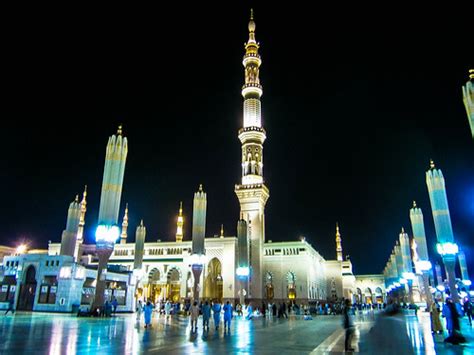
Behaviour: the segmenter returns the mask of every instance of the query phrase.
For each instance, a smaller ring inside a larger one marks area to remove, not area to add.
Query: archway
[[[175,302],[179,301],[180,297],[180,275],[179,271],[175,268],[172,268],[167,274],[167,282],[166,286],[167,290],[166,295],[167,293],[167,299],[173,301],[171,302]]]
[[[382,304],[383,302],[383,298],[382,289],[379,287],[378,286],[375,290],[375,299],[377,304]]]
[[[362,302],[362,292],[360,288],[357,288],[356,291],[356,296],[355,294],[356,302],[357,304],[361,304]]]
[[[292,272],[288,272],[287,276],[288,288],[288,297],[291,301],[292,300],[296,299],[296,287],[295,283],[296,279],[295,274]]]
[[[365,303],[368,304],[372,304],[373,302],[373,297],[371,289],[368,287],[367,287],[364,292],[365,299]]]
[[[273,300],[274,296],[274,289],[272,281],[273,277],[271,273],[269,272],[267,272],[265,276],[265,285],[266,299],[269,300]]]
[[[223,288],[222,269],[221,262],[216,258],[212,258],[208,264],[207,269],[207,275],[205,283],[204,296],[205,298],[216,299],[221,300],[223,296]]]
[[[26,310],[30,311],[33,310],[34,302],[36,291],[37,284],[36,277],[36,271],[35,266],[31,265],[26,269],[25,280],[21,285],[20,290],[20,294],[17,309],[20,310]]]
[[[160,271],[156,268],[155,268],[150,271],[150,272],[148,276],[148,293],[147,291],[148,298],[151,302],[155,303],[163,299],[164,297],[164,293],[165,289],[162,281],[161,280],[161,275]]]

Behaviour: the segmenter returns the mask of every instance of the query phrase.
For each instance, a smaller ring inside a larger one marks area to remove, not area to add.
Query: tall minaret
[[[118,220],[123,181],[126,159],[128,151],[128,145],[127,138],[122,136],[122,126],[120,125],[117,131],[117,135],[113,135],[109,138],[106,150],[106,156],[101,194],[99,216],[99,225],[116,225]]]
[[[207,194],[203,190],[202,184],[200,184],[198,192],[194,193],[193,208],[192,235],[192,254],[201,255],[205,254],[204,240],[205,236],[206,215],[207,205]]]
[[[339,261],[343,261],[342,246],[341,241],[342,241],[339,229],[338,223],[336,223],[336,244],[337,260]]]
[[[182,202],[180,202],[179,215],[178,213],[177,223],[176,242],[182,242],[183,238],[183,228],[184,222],[183,215]]]
[[[123,244],[127,243],[127,237],[128,219],[128,204],[127,202],[125,209],[122,226],[121,236],[121,240],[120,243]]]
[[[463,99],[468,117],[473,139],[474,139],[474,87],[473,83],[474,77],[474,69],[469,69],[469,79],[466,84],[462,89],[463,93]]]
[[[437,238],[438,242],[437,247],[438,252],[442,257],[445,265],[447,276],[452,298],[456,302],[460,301],[455,286],[455,270],[456,256],[458,248],[454,240],[454,236],[450,216],[444,177],[440,169],[436,169],[433,161],[431,159],[430,164],[430,168],[426,173],[426,182],[428,189]]]
[[[259,77],[259,68],[262,62],[258,52],[259,46],[255,39],[255,26],[252,10],[248,26],[249,32],[249,39],[245,46],[246,51],[243,60],[243,65],[245,69],[245,82],[242,88],[242,94],[244,101],[243,127],[239,131],[239,139],[242,145],[242,183],[235,186],[235,192],[239,200],[241,211],[249,227],[250,255],[250,291],[249,298],[256,299],[262,299],[263,291],[262,287],[263,247],[265,239],[265,228],[264,209],[269,196],[269,189],[264,185],[263,172],[263,144],[266,138],[266,134],[261,121],[261,105],[260,98],[263,92]]]
[[[87,194],[87,185],[85,185],[85,186],[82,199],[80,205],[80,215],[79,224],[76,243],[74,254],[75,259],[76,261],[80,258],[81,254],[80,250],[81,246],[83,243],[83,237],[85,222],[85,216],[87,209],[87,200],[86,202]]]
[[[138,269],[139,270],[142,268],[144,251],[144,245],[146,234],[146,228],[143,223],[143,220],[141,220],[140,224],[136,229],[135,241],[134,264],[134,269]]]
[[[81,211],[79,202],[79,198],[76,194],[76,197],[74,201],[70,203],[68,213],[66,227],[62,234],[61,242],[60,255],[74,256],[75,249],[78,232],[80,216]]]

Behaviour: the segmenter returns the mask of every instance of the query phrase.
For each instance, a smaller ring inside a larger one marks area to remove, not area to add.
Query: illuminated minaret
[[[266,133],[262,125],[260,98],[263,92],[259,77],[259,68],[262,62],[258,52],[259,46],[255,38],[255,24],[252,11],[248,26],[249,34],[249,39],[245,46],[245,54],[243,58],[243,65],[245,69],[245,82],[242,88],[242,95],[244,100],[243,109],[243,126],[239,131],[238,137],[242,145],[242,183],[235,186],[235,191],[240,203],[240,209],[249,227],[250,255],[250,291],[249,298],[256,299],[262,299],[263,291],[262,286],[263,246],[265,239],[265,228],[264,209],[269,196],[269,189],[264,185],[263,170],[263,144],[266,138]]]
[[[455,286],[455,270],[456,256],[458,248],[454,240],[454,236],[450,216],[444,177],[440,169],[436,169],[433,161],[431,159],[430,164],[430,168],[426,173],[426,181],[429,193],[436,233],[438,242],[437,247],[438,253],[442,256],[445,266],[451,295],[454,301],[458,303],[459,299]]]
[[[413,208],[410,209],[410,219],[412,227],[414,243],[414,255],[417,255],[417,259],[414,260],[416,273],[421,275],[423,286],[423,293],[428,306],[432,301],[431,292],[429,288],[429,274],[432,266],[429,260],[424,223],[422,210],[418,208],[415,201],[413,201]]]
[[[144,250],[144,245],[146,234],[146,228],[143,223],[143,220],[141,220],[140,225],[136,228],[135,241],[134,263],[134,269],[138,269],[138,270],[142,269]]]
[[[80,249],[83,243],[83,237],[85,222],[85,216],[87,209],[87,200],[86,202],[87,194],[87,185],[85,185],[85,186],[82,199],[80,205],[80,211],[81,209],[80,215],[79,224],[76,243],[74,255],[76,262],[79,258],[80,260],[81,253]]]
[[[342,246],[341,241],[342,241],[339,229],[338,223],[336,223],[336,244],[337,260],[339,261],[343,261]]]
[[[122,225],[121,238],[120,243],[123,244],[127,243],[127,237],[128,219],[128,204],[127,202],[125,209]]]
[[[474,69],[469,69],[469,79],[466,84],[462,89],[463,93],[463,99],[468,117],[473,139],[474,139],[474,86],[472,81],[474,80]]]
[[[113,135],[109,138],[106,150],[106,156],[101,194],[98,225],[116,225],[118,220],[123,181],[125,168],[126,159],[128,151],[128,145],[127,138],[122,136],[122,126],[118,126],[117,135]]]
[[[183,228],[184,222],[183,215],[182,202],[180,202],[179,215],[178,213],[177,223],[176,242],[182,242],[183,238]]]
[[[199,299],[199,293],[201,289],[200,285],[200,279],[204,264],[205,246],[205,230],[206,220],[207,200],[207,196],[203,189],[202,185],[199,186],[199,191],[194,194],[193,207],[192,236],[192,244],[191,267],[194,279],[193,294],[194,301]]]
[[[461,274],[462,279],[463,283],[467,286],[469,286],[471,285],[471,281],[470,281],[467,267],[466,258],[464,251],[461,249],[460,249],[458,254],[458,258]]]
[[[76,194],[75,201],[71,202],[68,209],[68,213],[66,227],[62,234],[61,242],[60,255],[74,256],[75,249],[78,232],[80,215],[81,209],[80,210],[79,198]]]

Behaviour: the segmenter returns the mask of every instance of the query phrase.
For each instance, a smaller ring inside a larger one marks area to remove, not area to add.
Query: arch
[[[379,304],[383,303],[383,296],[382,289],[379,287],[378,286],[375,290],[375,301],[378,305]]]
[[[176,302],[178,301],[180,297],[181,279],[181,274],[179,270],[175,267],[173,267],[168,271],[167,275],[166,292],[166,298],[172,301],[172,302]]]
[[[155,284],[159,283],[161,275],[159,269],[157,268],[153,268],[149,273],[149,277],[148,275],[149,281],[149,283],[154,284]]]
[[[161,279],[161,270],[155,267],[149,272],[148,277],[148,284],[143,294],[147,295],[147,299],[154,303],[155,303],[163,299],[165,295],[164,294],[165,290],[163,282]]]
[[[372,304],[373,302],[373,295],[372,290],[368,287],[367,286],[364,292],[365,300],[366,305],[367,304]]]
[[[358,289],[357,287],[355,296],[356,302],[356,303],[361,304],[363,299],[362,296],[362,291],[359,287]]]
[[[288,284],[287,287],[287,297],[292,300],[296,299],[296,277],[294,272],[290,271],[289,271],[286,276]]]
[[[265,281],[264,279],[265,285],[265,289],[266,299],[268,300],[272,300],[274,297],[273,276],[273,275],[271,272],[267,271],[265,274]]]
[[[221,262],[218,258],[214,257],[209,262],[207,266],[207,275],[204,284],[204,297],[206,298],[222,300],[223,294],[222,266]]]
[[[36,269],[33,265],[29,265],[27,269],[26,269],[24,281],[20,287],[20,293],[17,308],[19,310],[29,310],[29,311],[33,310],[37,284],[36,277]]]

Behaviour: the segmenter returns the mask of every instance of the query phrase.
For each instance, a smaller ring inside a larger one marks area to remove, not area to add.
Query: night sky
[[[179,201],[183,200],[185,216],[185,241],[191,238],[192,196],[201,182],[208,197],[207,236],[218,234],[222,222],[227,235],[235,235],[239,209],[233,186],[241,181],[240,144],[236,134],[242,123],[243,45],[248,39],[247,26],[250,6],[243,4],[191,8],[179,2],[174,8],[148,9],[68,10],[61,14],[12,13],[2,46],[2,110],[0,183],[2,188],[0,245],[15,245],[25,240],[35,247],[46,248],[48,240],[58,242],[65,226],[68,205],[87,183],[89,190],[85,240],[91,244],[97,219],[107,138],[122,124],[129,143],[122,202],[129,202],[131,240],[141,217],[147,227],[147,241],[174,240]],[[439,16],[395,14],[379,16],[340,14],[338,9],[322,11],[272,5],[271,9],[255,6],[256,38],[260,42],[263,121],[268,137],[264,147],[264,175],[271,194],[266,209],[266,239],[275,241],[296,240],[302,235],[327,259],[335,259],[335,222],[340,223],[344,255],[350,254],[356,274],[381,272],[403,225],[411,235],[409,212],[414,198],[424,213],[430,254],[434,256],[435,232],[424,175],[431,157],[445,175],[455,238],[466,249],[467,259],[474,259],[474,147],[461,94],[474,58],[472,33],[465,8],[459,11],[448,26]]]

